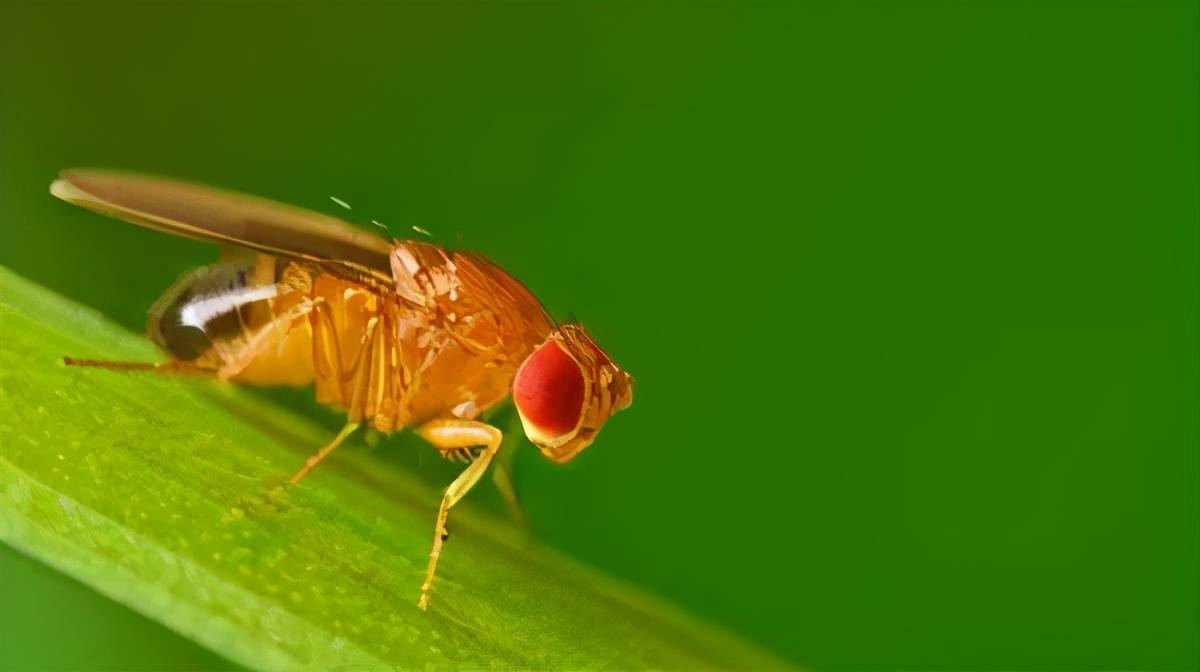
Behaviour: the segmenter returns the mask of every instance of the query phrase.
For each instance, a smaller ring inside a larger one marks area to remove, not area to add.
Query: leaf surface
[[[0,539],[241,664],[260,669],[329,668],[355,669],[472,667],[665,669],[782,667],[782,663],[739,639],[539,546],[508,523],[473,509],[469,500],[456,506],[429,613],[415,607],[430,542],[438,492],[414,476],[353,450],[336,453],[298,487],[284,487],[283,482],[313,450],[331,437],[312,423],[233,387],[211,381],[65,367],[62,355],[150,361],[160,357],[151,345],[93,313],[0,268]]]

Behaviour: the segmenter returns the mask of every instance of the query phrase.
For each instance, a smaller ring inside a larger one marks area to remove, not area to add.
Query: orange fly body
[[[220,245],[221,260],[181,278],[150,308],[148,336],[170,356],[160,364],[67,359],[68,364],[116,369],[205,374],[236,382],[261,385],[314,385],[317,400],[346,410],[347,424],[331,442],[315,453],[291,479],[293,484],[363,424],[385,433],[410,427],[448,458],[468,461],[468,466],[447,488],[438,511],[430,557],[418,604],[425,609],[443,544],[449,510],[478,482],[502,444],[500,430],[479,420],[481,413],[511,395],[528,439],[551,461],[566,462],[591,443],[608,416],[632,402],[632,380],[576,323],[557,325],[525,286],[479,254],[448,250],[425,241],[385,239],[328,216],[261,199],[165,179],[91,169],[64,171],[49,189],[54,196],[96,212],[162,231]]]

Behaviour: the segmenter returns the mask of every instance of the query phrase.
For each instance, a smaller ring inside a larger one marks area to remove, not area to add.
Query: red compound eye
[[[579,421],[583,404],[585,383],[580,368],[555,340],[549,340],[529,356],[516,374],[513,385],[513,397],[518,409],[526,422],[532,424],[548,438],[556,438],[574,430]]]

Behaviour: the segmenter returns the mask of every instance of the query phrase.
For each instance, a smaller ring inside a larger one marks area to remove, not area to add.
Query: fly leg
[[[316,308],[316,301],[304,300],[273,319],[266,325],[257,331],[244,346],[229,354],[217,372],[218,377],[225,379],[233,378],[244,371],[257,357],[270,348],[279,346],[297,326],[296,321],[306,316]]]
[[[446,525],[449,510],[479,481],[502,443],[502,433],[497,428],[478,421],[459,419],[443,419],[429,422],[416,429],[417,433],[436,448],[446,454],[459,449],[483,445],[484,449],[449,486],[445,492],[437,516],[433,543],[426,575],[421,587],[421,595],[417,605],[423,610],[428,608],[429,595],[443,543],[448,536]]]
[[[517,492],[513,478],[513,464],[516,453],[517,443],[522,435],[520,432],[515,432],[511,429],[505,436],[505,445],[499,453],[492,475],[493,481],[506,504],[511,518],[516,525],[522,528],[527,528],[527,520]]]
[[[365,344],[358,353],[357,362],[350,375],[355,376],[353,395],[346,411],[351,418],[362,416],[360,405],[363,401],[363,397],[370,382],[370,371],[365,364],[370,362],[376,345],[377,325],[377,318],[371,318],[368,323]],[[298,483],[320,462],[361,426],[361,422],[350,420],[342,429],[333,440],[307,459],[304,465],[288,481],[293,485]],[[342,380],[342,373],[340,369],[340,357],[336,357],[339,363],[338,377]]]
[[[213,371],[203,369],[190,362],[175,360],[157,363],[149,362],[134,362],[76,358],[65,356],[62,361],[68,366],[91,368],[98,368],[121,371],[142,371],[167,375],[191,375],[208,376],[215,375]]]
[[[331,442],[322,447],[318,452],[309,457],[299,471],[292,476],[289,480],[289,484],[296,484],[307,475],[309,471],[328,455],[361,426],[359,422],[348,422]]]
[[[70,366],[125,371],[142,371],[162,374],[181,375],[215,376],[222,379],[229,379],[240,373],[264,350],[279,343],[281,339],[286,338],[293,326],[294,320],[304,316],[312,310],[312,302],[305,301],[277,317],[259,331],[246,346],[236,352],[216,370],[199,366],[193,362],[174,359],[164,362],[136,362],[75,358],[67,356],[63,358],[64,364]]]

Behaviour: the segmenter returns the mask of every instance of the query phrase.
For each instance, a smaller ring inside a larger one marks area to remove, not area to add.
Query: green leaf
[[[362,450],[337,452],[298,487],[284,487],[284,478],[330,436],[309,422],[231,386],[203,380],[65,367],[62,355],[150,361],[159,357],[150,343],[0,267],[0,539],[237,662],[255,668],[519,667],[616,668],[780,667],[784,664],[738,639],[537,545],[508,523],[471,508],[469,500],[455,509],[429,612],[415,606],[426,561],[439,494],[412,474],[380,464]]]

